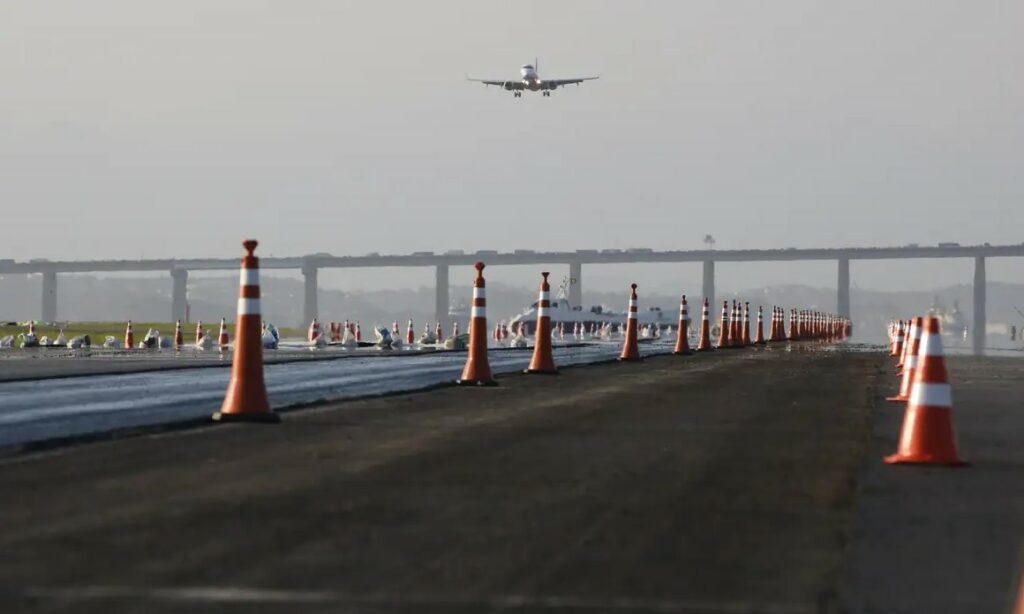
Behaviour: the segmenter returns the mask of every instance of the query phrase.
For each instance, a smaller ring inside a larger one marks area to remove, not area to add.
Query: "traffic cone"
[[[733,299],[730,318],[730,346],[735,348],[742,347],[742,321],[742,307]]]
[[[721,349],[729,347],[730,341],[730,332],[729,305],[727,300],[723,301],[723,305],[720,324],[720,333],[717,348]]]
[[[474,265],[478,273],[474,283],[469,333],[470,337],[467,360],[461,378],[456,382],[460,385],[496,385],[491,373],[487,351],[487,342],[486,297],[485,282],[482,272],[485,267],[484,262],[478,262]]]
[[[897,453],[885,458],[885,463],[926,464],[936,464],[959,466],[966,464],[958,455],[956,436],[953,423],[951,390],[944,361],[944,357],[938,317],[929,316],[924,319],[924,326],[909,400],[906,409]]]
[[[458,337],[460,333],[458,323],[458,321],[453,321],[452,331],[452,335],[453,339]]]
[[[907,321],[904,327],[905,333],[900,355],[896,365],[896,370],[898,374],[901,374],[906,360],[907,355],[911,345],[908,341],[910,335],[911,321]]]
[[[356,321],[354,327],[355,325],[355,340],[358,342],[362,341],[361,329],[360,325],[358,321]]]
[[[687,300],[684,294],[681,298],[677,337],[674,352],[675,355],[688,355],[692,354],[688,341],[688,331],[689,321]]]
[[[307,341],[312,342],[316,341],[320,334],[320,324],[317,318],[313,318],[313,319],[309,326],[307,333]]]
[[[751,345],[750,332],[750,311],[749,302],[745,302],[743,308],[742,337],[742,343],[745,348]]]
[[[444,340],[443,333],[440,321],[437,321],[435,331],[436,342],[439,344],[443,343]]]
[[[763,332],[764,324],[762,306],[759,305],[757,311],[756,328],[755,332],[754,345],[763,345],[766,343]]]
[[[797,317],[797,309],[790,309],[789,330],[788,337],[790,341],[795,341],[799,340]]]
[[[133,349],[135,345],[134,340],[134,336],[132,324],[132,320],[128,320],[125,335],[124,343],[125,349]]]
[[[638,361],[642,359],[639,352],[638,343],[638,298],[636,290],[638,284],[631,284],[631,292],[629,302],[625,334],[625,338],[622,352],[619,358],[620,361]]]
[[[259,273],[259,259],[253,254],[258,242],[254,240],[245,240],[243,245],[247,251],[241,262],[241,276],[236,325],[236,336],[231,378],[221,410],[211,418],[216,421],[280,422],[280,417],[272,411],[265,386],[262,352]]]
[[[703,301],[702,312],[702,317],[698,345],[696,349],[697,352],[709,351],[713,350],[710,338],[710,328],[711,328],[709,316],[709,302],[706,296]]]
[[[412,318],[408,322],[406,337],[406,343],[410,346],[414,344],[415,340],[414,335],[414,324]]]
[[[228,331],[225,318],[222,318],[220,324],[218,339],[218,344],[221,350],[226,350],[230,343]]]
[[[183,344],[183,334],[182,332],[181,321],[177,320],[175,325],[174,342],[174,349],[180,349]]]
[[[908,401],[913,377],[919,354],[922,335],[923,318],[919,316],[913,319],[910,328],[910,335],[905,341],[908,351],[902,373],[900,390],[896,396],[886,398],[887,401],[894,402],[904,402]]]
[[[201,320],[197,321],[195,333],[195,343],[197,344],[201,342],[203,337],[203,333],[202,324]]]
[[[558,372],[553,359],[551,337],[550,300],[550,287],[548,279],[549,272],[542,272],[542,281],[540,285],[539,298],[537,305],[537,335],[532,358],[526,373],[554,374]]]

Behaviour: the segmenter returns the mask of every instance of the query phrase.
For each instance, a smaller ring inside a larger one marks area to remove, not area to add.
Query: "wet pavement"
[[[163,369],[159,361],[168,360],[155,353],[136,357],[130,368],[142,368],[144,372],[0,382],[0,447],[80,436],[116,430],[207,418],[219,409],[231,374],[228,368],[182,368],[182,361],[174,362],[172,369]],[[271,403],[276,410],[322,401],[409,391],[452,382],[459,377],[466,352],[409,351],[381,352],[376,350],[311,352],[303,350],[274,353],[264,371]],[[614,359],[621,349],[619,343],[609,342],[555,347],[554,355],[559,366],[570,366]],[[489,356],[493,371],[498,374],[519,371],[528,365],[532,350],[491,349]],[[643,353],[651,355],[672,351],[670,340],[642,343]],[[79,363],[102,364],[92,358],[66,362],[73,367]],[[215,358],[185,356],[184,365],[201,359],[219,361]],[[107,364],[106,369],[120,368]]]

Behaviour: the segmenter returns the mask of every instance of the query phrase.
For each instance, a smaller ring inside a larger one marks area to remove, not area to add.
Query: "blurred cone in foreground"
[[[925,318],[917,365],[905,414],[897,453],[885,458],[887,464],[937,464],[953,466],[960,466],[966,464],[959,457],[953,421],[951,390],[945,366],[938,318],[931,316]]]
[[[183,336],[181,324],[181,320],[177,320],[175,325],[174,342],[174,348],[179,350],[183,343]]]
[[[539,298],[537,309],[537,336],[532,358],[526,373],[557,374],[557,369],[552,354],[550,308],[550,286],[548,280],[549,272],[542,272],[542,281],[540,285]]]
[[[619,358],[620,361],[637,361],[641,360],[638,345],[638,298],[636,290],[638,284],[631,284],[631,292],[629,302],[624,344],[622,352]]]
[[[720,349],[729,347],[731,327],[729,316],[729,307],[727,300],[723,302],[723,307],[720,322],[720,331],[717,348]]]
[[[474,265],[478,273],[474,283],[469,332],[470,337],[467,360],[461,378],[456,382],[460,385],[496,385],[491,373],[487,351],[488,339],[488,333],[486,315],[486,297],[485,282],[482,272],[485,267],[484,263],[478,262]]]
[[[124,345],[126,349],[133,349],[135,344],[134,343],[134,336],[132,322],[131,320],[128,320],[125,335]]]
[[[677,337],[674,350],[674,354],[679,355],[688,355],[692,354],[688,341],[688,328],[690,319],[688,313],[688,306],[686,296],[682,294],[681,299]]]
[[[231,378],[221,410],[212,416],[215,421],[280,422],[280,417],[271,410],[265,384],[262,354],[259,272],[259,259],[253,254],[258,242],[254,240],[245,240],[243,245],[247,251],[241,262],[240,285],[236,325],[236,336]]]
[[[706,296],[703,301],[702,310],[702,317],[698,345],[695,351],[709,351],[713,350],[710,338],[709,300]]]

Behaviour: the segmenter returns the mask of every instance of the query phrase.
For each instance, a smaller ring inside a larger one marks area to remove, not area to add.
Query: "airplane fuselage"
[[[535,67],[531,65],[524,65],[520,71],[524,88],[533,91],[537,91],[543,89],[544,85],[536,71]]]

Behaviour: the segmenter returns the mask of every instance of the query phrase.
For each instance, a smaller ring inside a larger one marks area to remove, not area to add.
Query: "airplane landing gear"
[[[514,97],[517,98],[518,98],[522,97],[522,92],[516,91],[514,93]]]
[[[550,97],[551,93],[550,91],[545,91],[541,94],[545,97]]]

